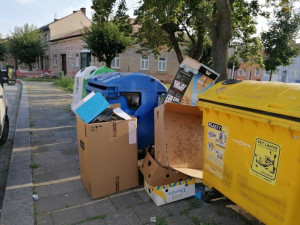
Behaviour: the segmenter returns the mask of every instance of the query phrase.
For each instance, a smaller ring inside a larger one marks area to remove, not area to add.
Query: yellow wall
[[[78,11],[72,14],[54,22],[49,25],[50,33],[50,40],[60,38],[72,32],[77,31],[82,28],[86,26],[91,26],[91,22],[81,10]]]

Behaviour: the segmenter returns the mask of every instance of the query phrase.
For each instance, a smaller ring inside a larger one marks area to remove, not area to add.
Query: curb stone
[[[6,188],[2,209],[0,225],[19,225],[22,220],[22,225],[33,225],[34,223],[33,201],[32,196],[33,191],[32,184],[32,172],[30,167],[31,161],[30,132],[28,98],[27,87],[26,82],[21,81],[23,87],[16,127],[14,140]]]

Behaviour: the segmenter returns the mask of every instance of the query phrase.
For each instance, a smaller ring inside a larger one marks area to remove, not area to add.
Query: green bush
[[[58,79],[54,82],[54,84],[55,86],[60,87],[66,90],[73,92],[74,78],[72,77],[62,77]]]

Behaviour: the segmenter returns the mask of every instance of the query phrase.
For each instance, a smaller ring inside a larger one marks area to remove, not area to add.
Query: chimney
[[[73,13],[76,13],[78,11],[74,10]]]
[[[82,11],[86,16],[86,8],[83,7],[79,9]]]
[[[57,20],[55,17],[54,22],[58,21],[58,18]]]

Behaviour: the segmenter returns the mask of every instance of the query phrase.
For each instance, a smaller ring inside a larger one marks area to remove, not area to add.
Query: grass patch
[[[38,215],[37,210],[37,208],[35,204],[33,207],[35,217],[36,216]]]
[[[56,86],[61,88],[67,91],[73,92],[74,80],[74,78],[72,77],[62,77],[58,79],[54,82],[54,86]]]
[[[199,217],[195,216],[193,217],[192,218],[192,222],[196,225],[200,225],[200,221]]]
[[[66,208],[70,208],[71,206],[69,204],[65,204],[64,207]]]
[[[88,217],[87,220],[87,221],[91,221],[99,219],[105,219],[106,217],[106,215],[102,214],[98,215],[92,217]]]
[[[99,219],[105,219],[106,217],[106,215],[102,214],[100,214],[95,216],[89,217],[88,218],[77,223],[75,224],[81,224],[88,221],[93,221]]]
[[[216,225],[216,223],[212,222],[201,222],[200,225]]]
[[[156,224],[157,225],[167,225],[167,224],[164,218],[159,217],[158,219],[157,217]]]
[[[198,204],[200,203],[194,200],[190,200],[189,203],[189,207],[190,209],[197,208],[198,208],[200,204]]]
[[[40,167],[40,164],[36,163],[32,163],[28,166],[32,169],[36,169]]]
[[[19,79],[23,80],[21,81],[30,82],[53,82],[57,80],[56,78],[47,78],[39,77],[41,78],[37,77],[23,77]]]
[[[180,214],[183,215],[188,215],[188,214],[190,210],[189,207],[188,209],[184,209],[180,211]]]

